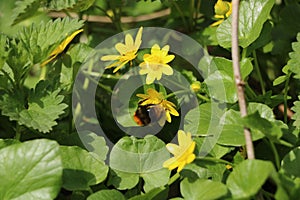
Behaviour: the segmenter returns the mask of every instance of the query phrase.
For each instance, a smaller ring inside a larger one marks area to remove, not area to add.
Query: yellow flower
[[[83,31],[83,29],[79,29],[81,30],[78,30],[73,33],[64,40],[55,50],[51,52],[51,53],[49,57],[51,57],[45,61],[40,65],[43,66],[44,66],[50,62],[54,59],[61,53],[62,53],[69,43],[73,40],[76,35]]]
[[[221,0],[218,0],[214,7],[215,11],[215,15],[214,17],[219,20],[213,23],[211,26],[216,26],[220,24],[231,15],[232,11],[232,3],[230,2],[225,1]]]
[[[201,88],[201,83],[198,81],[196,81],[192,83],[190,87],[191,87],[191,88],[194,92],[198,92]]]
[[[179,145],[174,144],[170,143],[166,145],[166,147],[170,153],[172,153],[174,156],[163,163],[163,167],[167,168],[170,170],[177,168],[177,172],[179,172],[183,169],[185,165],[191,163],[195,158],[196,157],[194,153],[193,154],[195,147],[196,143],[192,140],[191,135],[191,133],[185,133],[184,131],[180,130],[178,132],[178,141]]]
[[[164,96],[160,93],[158,92],[154,89],[151,88],[147,90],[147,94],[137,94],[138,97],[142,98],[140,105],[143,106],[151,104],[154,105],[160,105],[164,108],[166,115],[166,119],[170,124],[171,120],[171,115],[175,116],[179,116],[179,114],[175,108],[176,106],[175,104],[169,101],[165,100]]]
[[[156,80],[154,79],[160,80],[162,76],[162,74],[171,75],[173,74],[173,69],[166,63],[168,63],[174,59],[176,57],[173,55],[168,55],[169,47],[169,45],[164,46],[161,50],[159,46],[159,45],[156,44],[152,46],[151,50],[151,54],[145,54],[143,58],[144,60],[145,61],[140,64],[141,70],[140,68],[139,74],[142,75],[147,74],[146,80],[146,84],[150,84],[154,82]]]
[[[126,34],[125,39],[125,43],[117,43],[115,46],[116,50],[118,51],[120,55],[106,55],[101,57],[101,60],[104,61],[109,61],[118,60],[105,68],[106,69],[116,67],[113,71],[113,73],[117,72],[118,70],[130,61],[131,61],[136,58],[137,54],[137,52],[142,42],[141,37],[142,39],[142,33],[143,27],[141,27],[138,31],[138,32],[134,41],[132,36],[130,34]]]

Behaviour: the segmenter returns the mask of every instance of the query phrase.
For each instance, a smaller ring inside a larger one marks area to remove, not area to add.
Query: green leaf
[[[8,44],[7,37],[3,34],[0,33],[0,72],[9,54]]]
[[[67,17],[63,19],[57,19],[53,22],[52,20],[45,24],[43,22],[36,26],[34,24],[20,32],[19,32],[18,36],[26,49],[30,55],[30,59],[31,59],[33,63],[38,63],[46,60],[52,51],[65,39],[74,32],[83,26],[83,21],[79,21],[76,19],[71,19]]]
[[[190,164],[186,165],[184,169],[180,173],[182,176],[187,178],[191,181],[195,181],[199,179],[209,179],[213,181],[220,182],[222,181],[224,177],[224,173],[226,169],[226,166],[222,163],[218,163],[199,158],[198,158]]]
[[[295,112],[293,116],[292,117],[293,120],[296,120],[293,122],[293,126],[294,126],[299,129],[300,127],[300,101],[296,101],[295,100],[294,105],[291,109],[292,110]],[[300,96],[298,96],[298,99],[300,99]]]
[[[273,86],[276,86],[286,81],[287,80],[287,76],[285,75],[284,75],[277,77],[273,82]]]
[[[114,190],[110,190],[104,189],[106,190],[101,190],[97,192],[90,195],[87,199],[88,200],[125,200],[125,198],[122,193],[118,191],[113,189]]]
[[[112,185],[116,188],[120,190],[130,189],[137,185],[139,181],[139,174],[131,173],[124,172],[112,169],[111,168],[108,181],[108,185]]]
[[[163,168],[163,162],[167,160],[170,156],[169,152],[165,149],[165,143],[156,137],[151,135],[149,135],[142,139],[138,139],[134,137],[124,137],[120,140],[117,143],[113,148],[110,155],[110,167],[114,169],[115,175],[111,178],[110,182],[119,189],[124,188],[129,189],[133,187],[137,184],[139,177],[143,178],[145,182],[144,189],[145,191],[149,191],[153,188],[162,186],[166,184],[169,179],[170,171]],[[128,178],[133,181],[129,184],[124,181]]]
[[[292,178],[293,179],[298,178],[300,181],[300,147],[298,147],[292,150],[283,158],[281,167],[280,172],[281,172],[286,175]]]
[[[241,1],[240,5],[239,14],[239,45],[244,48],[248,47],[252,43],[258,38],[262,29],[264,24],[268,18],[271,10],[275,2],[274,0],[250,0],[248,1]],[[231,27],[232,15],[228,19],[221,23],[217,30],[217,39],[219,43],[222,47],[227,48],[231,47]]]
[[[155,188],[148,192],[144,194],[139,195],[129,199],[130,200],[159,200],[166,199],[168,198],[168,194],[169,188],[163,187],[158,187],[160,188]]]
[[[3,148],[11,145],[20,143],[20,141],[13,139],[0,139],[0,149],[2,149]]]
[[[47,81],[40,81],[37,85],[34,91],[32,90],[29,95],[28,100],[28,108],[22,110],[19,114],[20,118],[18,120],[19,124],[36,129],[44,133],[49,132],[53,126],[57,125],[56,119],[58,119],[59,115],[64,114],[64,109],[68,106],[62,102],[64,97],[65,96],[59,95],[60,89],[53,90]]]
[[[226,182],[226,184],[230,191],[234,199],[243,199],[248,198],[254,195],[260,190],[262,186],[270,175],[275,172],[275,169],[272,163],[268,161],[256,160],[245,160],[239,164],[234,168],[232,172],[229,176]]]
[[[87,131],[86,133],[81,132],[80,136],[80,140],[84,142],[85,146],[89,151],[89,152],[93,152],[96,157],[97,155],[99,159],[103,161],[106,159],[106,156],[109,148],[106,146],[106,142],[104,137],[98,135],[92,132]]]
[[[252,129],[256,129],[260,131],[270,139],[270,140],[277,141],[280,139],[283,134],[279,126],[274,122],[269,121],[266,119],[261,117],[259,113],[258,112],[254,112],[256,113],[248,115],[247,116],[243,118],[244,125],[252,130]]]
[[[14,25],[28,18],[33,16],[36,12],[40,6],[41,2],[41,0],[24,0],[20,1],[20,0],[15,2],[15,7],[13,11],[13,17],[12,15],[13,21],[13,25]]]
[[[68,190],[89,190],[89,186],[95,185],[104,181],[107,176],[108,170],[108,166],[105,165],[104,162],[95,157],[93,153],[90,153],[83,149],[79,147],[75,146],[61,146],[60,149],[63,165],[64,170],[63,171],[63,187]]]
[[[299,60],[300,56],[300,33],[298,33],[297,38],[297,42],[292,43],[292,45],[293,53],[292,51],[289,55],[290,59],[287,64],[290,68],[290,72],[291,70],[294,74],[295,72],[294,78],[299,79],[300,79],[300,66],[299,68],[300,62]]]
[[[120,171],[134,173],[150,173],[160,169],[162,169],[163,162],[167,160],[171,156],[167,150],[163,141],[152,135],[149,135],[142,139],[138,139],[134,137],[124,137],[116,143],[111,152],[110,157],[110,164],[111,168],[116,169]],[[125,166],[124,163],[128,163]]]
[[[206,83],[211,97],[220,101],[230,103],[234,103],[238,100],[235,83],[233,73],[232,65],[232,61],[229,60],[224,58],[216,57],[213,60],[212,65],[216,65],[214,66],[210,66],[214,69],[218,69],[211,74],[205,79],[205,83]],[[252,72],[253,68],[253,67],[250,60],[248,59],[243,59],[241,62],[241,70],[242,78],[244,79]]]
[[[140,175],[143,179],[145,183],[144,186],[145,193],[146,192],[148,192],[153,189],[157,187],[162,186],[168,183],[170,174],[170,172],[168,169],[164,168],[162,169],[161,169],[151,173],[144,173]]]
[[[81,12],[86,10],[91,6],[92,6],[95,1],[96,0],[72,0],[66,1],[56,0],[52,0],[49,5],[48,8],[52,10],[58,10],[56,11],[65,10],[76,12]]]
[[[238,146],[243,145],[245,144],[244,133],[244,128],[243,121],[241,117],[240,113],[241,112],[230,109],[225,113],[224,117],[225,117],[224,121],[221,122],[222,127],[222,131],[219,138],[218,139],[218,144],[227,145]],[[272,109],[267,106],[263,104],[257,103],[249,103],[248,108],[248,113],[249,115],[258,111],[260,115],[260,117],[265,119],[271,122],[275,121]],[[252,137],[253,141],[260,139],[265,136],[264,135],[258,128],[254,127],[253,126],[252,133]]]
[[[0,108],[2,112],[2,115],[9,117],[10,120],[13,121],[18,121],[20,118],[20,114],[25,108],[25,99],[24,95],[19,92],[15,92],[14,94],[11,93],[5,94],[1,97],[0,98]]]
[[[184,199],[193,200],[210,200],[217,199],[227,194],[228,191],[226,187],[223,183],[211,181],[212,180],[199,179],[193,182],[191,182],[187,179],[185,179],[181,182],[180,187],[182,196],[183,194]]]
[[[59,145],[54,141],[43,139],[39,139],[17,144],[11,145],[0,150],[0,175],[1,179],[0,184],[0,199],[6,200],[11,199],[34,199],[47,200],[55,198],[60,190],[62,171],[62,164],[59,152]]]

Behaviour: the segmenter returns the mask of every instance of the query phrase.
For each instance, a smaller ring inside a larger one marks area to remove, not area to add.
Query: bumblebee
[[[166,120],[166,114],[165,110],[162,105],[158,104],[155,104],[141,105],[143,101],[141,101],[140,103],[139,101],[138,107],[134,114],[134,120],[138,125],[142,126],[146,126],[153,123],[157,123],[161,126],[163,126]]]

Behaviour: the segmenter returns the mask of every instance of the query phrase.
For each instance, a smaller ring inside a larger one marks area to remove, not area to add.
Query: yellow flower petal
[[[69,43],[73,40],[76,35],[83,31],[83,29],[80,29],[76,31],[66,38],[56,49],[51,52],[49,56],[51,58],[49,58],[40,65],[41,67],[44,66],[53,60],[61,53],[62,53]]]
[[[175,155],[179,155],[180,154],[180,150],[181,150],[180,146],[179,146],[175,144],[170,143],[166,145],[167,150],[171,153]]]
[[[117,67],[113,70],[113,73],[117,72],[122,67],[129,62],[130,62],[136,58],[137,54],[137,52],[140,46],[142,41],[141,42],[142,32],[143,28],[141,27],[138,31],[138,32],[134,41],[132,36],[130,34],[126,34],[125,36],[125,40],[124,44],[122,43],[118,43],[115,45],[115,49],[119,52],[120,55],[109,55],[103,56],[102,55],[101,60],[106,61],[111,60],[115,60],[118,61],[113,64],[109,65],[110,66],[105,68]]]

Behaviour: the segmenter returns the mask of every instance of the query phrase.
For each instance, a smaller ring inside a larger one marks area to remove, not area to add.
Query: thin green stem
[[[242,51],[241,59],[242,61],[245,57],[246,59],[247,54],[247,50],[248,52],[247,48],[244,48]]]
[[[175,174],[169,179],[168,184],[169,186],[175,182],[179,177],[180,179],[180,175],[178,172]]]
[[[19,141],[20,141],[21,137],[21,127],[17,122],[16,124],[16,132],[15,139]]]
[[[245,85],[245,90],[248,95],[249,95],[251,99],[254,99],[258,96],[256,94],[248,84]]]
[[[269,140],[269,143],[274,155],[275,163],[276,168],[279,169],[280,169],[280,160],[278,152],[276,148],[276,147],[273,142]]]
[[[182,94],[190,92],[190,90],[179,90],[181,91],[176,91],[169,94],[165,97],[167,99],[172,97],[176,95]]]
[[[210,99],[198,93],[197,96],[198,98],[203,100],[207,102],[210,102]]]
[[[254,66],[259,79],[259,81],[261,88],[262,94],[265,94],[265,90],[264,81],[262,77],[258,62],[256,51],[254,50],[252,53],[254,60]]]
[[[194,17],[195,9],[194,11],[195,5],[194,7],[195,3],[195,0],[190,0],[190,9],[189,24],[189,31],[192,31],[193,30],[194,22]]]
[[[178,12],[180,16],[182,19],[184,25],[187,30],[189,30],[189,27],[184,15],[184,14],[178,4],[173,0],[171,1],[174,6]]]
[[[287,102],[288,90],[289,84],[291,73],[290,71],[287,75],[287,78],[285,83],[284,92],[284,121],[286,124],[288,120],[286,119],[288,119],[287,116],[287,106],[288,108]]]
[[[230,162],[225,160],[212,157],[202,157],[200,158],[195,158],[198,160],[206,161],[210,161],[218,163],[226,164],[229,165],[234,166],[234,164]]]

